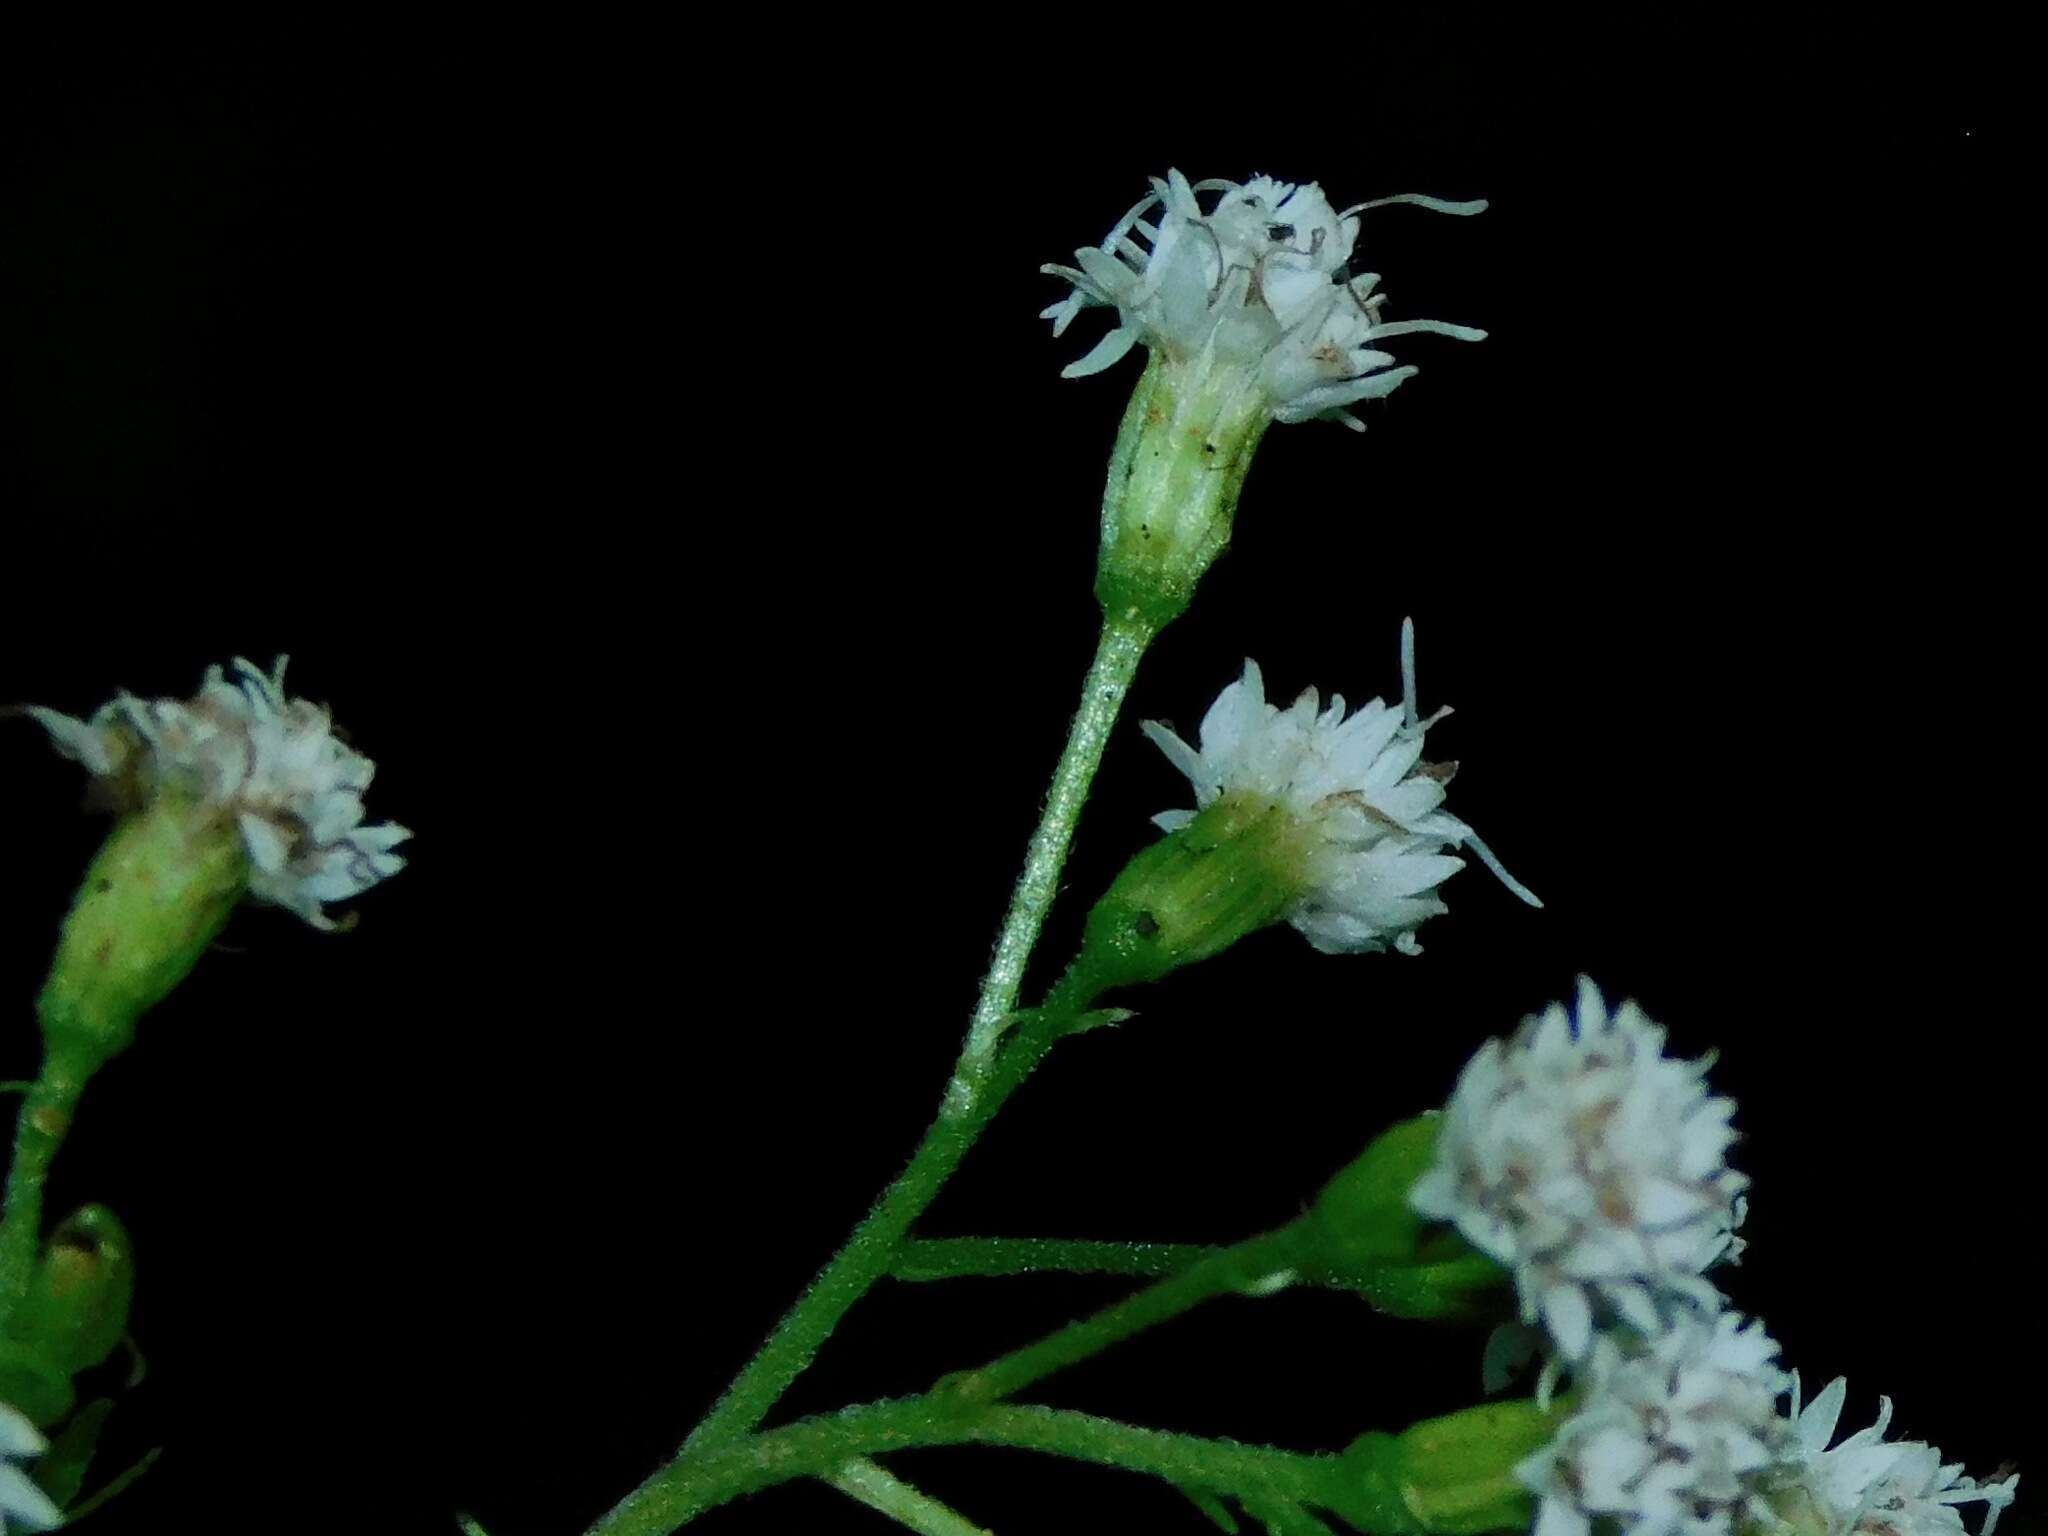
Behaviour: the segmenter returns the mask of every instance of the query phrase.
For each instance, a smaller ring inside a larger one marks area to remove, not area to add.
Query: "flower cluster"
[[[1444,1117],[1434,1166],[1411,1190],[1411,1204],[1424,1216],[1452,1223],[1467,1240],[1513,1272],[1526,1321],[1542,1320],[1565,1359],[1583,1360],[1594,1342],[1596,1325],[1618,1320],[1646,1335],[1661,1333],[1676,1315],[1718,1311],[1721,1297],[1704,1272],[1734,1249],[1746,1179],[1726,1166],[1733,1101],[1708,1095],[1704,1063],[1664,1056],[1664,1032],[1630,1002],[1610,1011],[1591,982],[1582,980],[1575,1012],[1559,1004],[1526,1021],[1511,1041],[1489,1040],[1464,1069]]]
[[[209,669],[199,693],[190,700],[144,700],[124,692],[84,721],[40,706],[31,710],[61,752],[81,763],[126,804],[143,804],[164,791],[188,796],[234,817],[249,860],[249,894],[293,911],[318,928],[334,928],[324,904],[354,896],[402,868],[405,861],[392,850],[412,834],[393,823],[364,824],[362,795],[372,780],[374,764],[341,742],[324,707],[283,693],[284,657],[269,675],[238,657],[233,681],[217,666]]]
[[[40,1456],[48,1445],[29,1419],[10,1405],[0,1401],[0,1536],[11,1529],[46,1530],[61,1524],[61,1513],[47,1495],[14,1462]]]
[[[1424,720],[1416,712],[1412,622],[1403,631],[1404,698],[1398,709],[1375,699],[1348,715],[1341,695],[1321,707],[1316,690],[1308,689],[1285,711],[1267,702],[1260,669],[1248,660],[1242,679],[1226,687],[1200,723],[1198,751],[1158,721],[1146,721],[1143,729],[1193,785],[1200,810],[1233,796],[1279,805],[1301,835],[1298,893],[1289,921],[1323,952],[1419,951],[1414,929],[1445,908],[1434,889],[1464,864],[1447,849],[1468,848],[1523,900],[1540,907],[1538,899],[1507,873],[1468,825],[1441,809],[1453,765],[1423,762],[1424,735],[1448,710]],[[1198,813],[1184,810],[1159,814],[1155,823],[1170,833],[1188,824]]]
[[[1736,1248],[1746,1178],[1725,1166],[1734,1104],[1706,1091],[1706,1063],[1665,1057],[1663,1032],[1629,1002],[1610,1010],[1591,982],[1582,980],[1574,1009],[1553,1005],[1506,1041],[1490,1040],[1465,1068],[1439,1128],[1432,1167],[1410,1188],[1409,1203],[1419,1214],[1454,1224],[1467,1241],[1513,1271],[1525,1321],[1542,1321],[1559,1362],[1572,1366],[1577,1403],[1548,1446],[1516,1469],[1540,1503],[1535,1536],[1586,1536],[1596,1521],[1630,1536],[1714,1536],[1781,1531],[1797,1536],[1960,1536],[1958,1504],[1984,1503],[1988,1536],[2018,1479],[1979,1484],[1922,1442],[1885,1443],[1889,1402],[1874,1425],[1829,1450],[1846,1391],[1838,1380],[1805,1407],[1764,1326],[1733,1314],[1705,1272]]]
[[[1041,270],[1071,282],[1074,292],[1044,312],[1059,336],[1088,304],[1115,307],[1120,323],[1063,375],[1081,377],[1111,367],[1139,342],[1179,360],[1205,355],[1246,370],[1280,422],[1327,417],[1364,429],[1345,407],[1388,394],[1418,370],[1377,349],[1376,343],[1405,333],[1432,332],[1466,340],[1484,339],[1481,330],[1428,320],[1382,322],[1376,273],[1351,274],[1349,265],[1363,210],[1405,202],[1457,215],[1481,212],[1484,201],[1454,203],[1413,194],[1386,198],[1337,212],[1317,185],[1296,186],[1260,176],[1246,183],[1212,179],[1192,184],[1175,169],[1115,225],[1100,245],[1076,251],[1077,267],[1049,265]],[[1219,194],[1205,212],[1203,194]]]
[[[1978,1502],[1986,1508],[1979,1536],[1992,1536],[1999,1513],[2014,1499],[2018,1476],[1981,1484],[1924,1442],[1885,1442],[1892,1404],[1885,1400],[1876,1423],[1829,1448],[1847,1391],[1839,1378],[1802,1410],[1796,1377],[1778,1368],[1778,1347],[1759,1325],[1725,1313],[1711,1322],[1690,1318],[1633,1350],[1611,1337],[1600,1339],[1582,1376],[1583,1402],[1547,1447],[1518,1466],[1517,1477],[1539,1500],[1536,1536],[1586,1536],[1595,1520],[1611,1521],[1625,1536],[1731,1536],[1737,1529],[1800,1536],[1965,1536],[1958,1505]],[[1777,1405],[1789,1389],[1789,1412]]]

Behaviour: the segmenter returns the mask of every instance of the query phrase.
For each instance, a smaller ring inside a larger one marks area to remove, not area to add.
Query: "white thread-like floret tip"
[[[1424,734],[1449,711],[1421,720],[1414,706],[1412,625],[1403,638],[1404,703],[1396,709],[1376,698],[1348,716],[1341,695],[1322,708],[1315,689],[1307,690],[1285,711],[1267,702],[1262,673],[1250,660],[1241,679],[1225,688],[1200,724],[1198,751],[1157,721],[1144,722],[1146,733],[1193,785],[1199,810],[1231,794],[1276,803],[1307,833],[1300,896],[1289,921],[1324,952],[1367,952],[1389,948],[1417,954],[1416,927],[1445,908],[1433,891],[1464,864],[1447,851],[1478,844],[1471,828],[1441,808],[1453,766],[1422,761]],[[1196,811],[1172,811],[1154,819],[1170,833],[1190,823]],[[1509,888],[1536,904],[1520,884],[1506,879]]]
[[[1384,339],[1425,332],[1471,341],[1484,339],[1481,329],[1426,320],[1382,322],[1376,273],[1352,273],[1350,263],[1363,211],[1400,202],[1458,215],[1480,213],[1484,201],[1453,202],[1412,194],[1377,199],[1337,213],[1316,184],[1294,185],[1259,176],[1243,184],[1222,179],[1190,183],[1175,169],[1117,223],[1099,245],[1077,250],[1075,266],[1049,265],[1041,269],[1072,284],[1072,295],[1042,312],[1060,336],[1086,305],[1116,308],[1120,323],[1062,375],[1077,378],[1111,367],[1139,342],[1185,360],[1205,353],[1254,375],[1273,419],[1289,422],[1324,416],[1363,429],[1346,407],[1388,394],[1417,370],[1376,347]]]
[[[220,808],[236,820],[248,858],[250,895],[294,911],[315,927],[335,928],[323,907],[358,894],[404,867],[394,849],[412,834],[394,823],[364,824],[362,796],[371,782],[375,765],[340,741],[325,708],[283,692],[285,657],[268,673],[238,657],[231,678],[219,667],[210,668],[197,696],[189,700],[144,700],[124,692],[84,721],[43,707],[30,710],[58,748],[128,799],[139,803],[166,789]]]
[[[1558,1004],[1524,1023],[1513,1039],[1488,1041],[1465,1068],[1445,1114],[1433,1166],[1414,1186],[1409,1199],[1419,1214],[1454,1224],[1469,1242],[1513,1271],[1525,1322],[1543,1321],[1564,1360],[1584,1359],[1602,1324],[1616,1322],[1655,1335],[1689,1314],[1711,1315],[1722,1303],[1705,1270],[1736,1251],[1746,1178],[1725,1166],[1734,1104],[1707,1093],[1706,1063],[1665,1057],[1663,1031],[1630,1002],[1610,1011],[1591,982],[1582,981],[1575,1011]]]

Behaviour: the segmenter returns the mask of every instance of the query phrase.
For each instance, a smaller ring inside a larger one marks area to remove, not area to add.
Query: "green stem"
[[[894,1476],[874,1461],[855,1457],[826,1478],[834,1487],[922,1536],[992,1536],[992,1533]]]
[[[1023,870],[1016,887],[972,1018],[963,1059],[964,1079],[986,1063],[1014,1011],[1027,962],[1053,900],[1083,806],[1130,684],[1156,629],[1139,618],[1125,615],[1106,617],[1093,662],[1038,825],[1031,838]]]
[[[972,1277],[1002,1277],[1044,1272],[1099,1274],[1160,1278],[1172,1276],[1224,1250],[1214,1245],[995,1237],[965,1237],[933,1239],[911,1239],[902,1244],[890,1270],[893,1278],[909,1283]]]
[[[939,1115],[903,1172],[684,1444],[684,1453],[754,1429],[808,1364],[845,1313],[887,1271],[895,1250],[995,1114],[1090,999],[1083,984],[1071,980],[1059,986],[1005,1049],[998,1050],[1003,1035],[1018,1019],[1016,1004],[1027,963],[1054,897],[1085,799],[1133,677],[1157,626],[1129,613],[1106,616],[1090,671],[971,1020],[968,1037]],[[669,1473],[659,1471],[593,1528],[593,1534],[631,1527],[644,1501]]]
[[[47,1054],[40,1075],[29,1088],[18,1115],[14,1152],[6,1183],[4,1219],[0,1219],[0,1323],[4,1321],[26,1294],[40,1251],[44,1188],[52,1161],[69,1128],[86,1080],[85,1074],[71,1069],[60,1055]]]
[[[1144,1429],[1089,1415],[1035,1407],[997,1405],[964,1414],[936,1395],[868,1405],[801,1421],[764,1434],[707,1445],[672,1464],[633,1509],[616,1511],[598,1528],[606,1536],[660,1536],[735,1498],[801,1476],[830,1473],[854,1457],[914,1447],[977,1443],[1024,1448],[1158,1476],[1174,1483],[1222,1493],[1321,1505],[1332,1503],[1341,1464],[1339,1459]],[[1385,1529],[1400,1533],[1413,1529],[1390,1511]]]
[[[1212,1253],[1159,1282],[1087,1318],[1078,1321],[978,1369],[949,1378],[940,1390],[968,1402],[994,1402],[1014,1395],[1053,1374],[1222,1294],[1257,1291],[1290,1277],[1305,1247],[1302,1227],[1298,1223]]]
[[[1242,1246],[1000,1237],[961,1237],[906,1240],[899,1248],[890,1272],[893,1279],[912,1284],[976,1277],[1006,1277],[1047,1272],[1169,1278],[1208,1260],[1224,1261]],[[1432,1263],[1333,1264],[1303,1244],[1293,1263],[1299,1282],[1361,1295],[1378,1310],[1405,1317],[1449,1316],[1500,1280],[1499,1266],[1482,1255],[1470,1254]]]
[[[887,1271],[898,1243],[935,1196],[987,1124],[1063,1032],[1065,1017],[1040,1013],[1031,1017],[997,1058],[963,1115],[938,1117],[901,1175],[890,1185],[847,1242],[772,1333],[766,1343],[685,1442],[684,1451],[718,1439],[744,1434],[756,1427],[811,1360],[848,1309]],[[625,1509],[639,1496],[634,1493],[619,1508]]]
[[[1139,621],[1106,619],[1077,712],[974,1013],[970,1034],[940,1114],[905,1170],[686,1442],[686,1450],[715,1438],[747,1432],[759,1424],[850,1307],[886,1272],[896,1247],[994,1115],[1067,1025],[1067,1004],[1076,1012],[1088,999],[1066,997],[1071,988],[1055,988],[1054,1008],[1042,1009],[1006,1051],[995,1049],[1003,1030],[1016,1021],[1015,1003],[1025,966],[1053,897],[1079,815],[1113,724],[1152,632]]]

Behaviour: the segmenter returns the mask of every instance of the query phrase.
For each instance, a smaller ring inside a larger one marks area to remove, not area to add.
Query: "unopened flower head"
[[[0,1536],[11,1530],[38,1531],[51,1529],[61,1523],[61,1512],[43,1491],[15,1462],[35,1458],[48,1448],[44,1439],[27,1417],[10,1405],[0,1401]]]
[[[1469,826],[1441,808],[1454,765],[1423,761],[1424,735],[1448,710],[1423,720],[1416,707],[1412,625],[1403,625],[1404,697],[1397,706],[1374,699],[1349,715],[1341,695],[1322,706],[1314,688],[1306,691],[1285,711],[1267,702],[1260,669],[1248,661],[1242,679],[1225,688],[1200,724],[1198,751],[1157,721],[1143,729],[1194,785],[1198,810],[1166,812],[1154,819],[1167,832],[1177,832],[1213,806],[1231,802],[1274,805],[1284,814],[1295,856],[1289,921],[1323,952],[1420,951],[1414,932],[1424,920],[1445,910],[1435,888],[1464,864],[1447,850],[1467,847],[1524,901],[1541,903],[1506,872]]]
[[[1115,307],[1120,321],[1088,354],[1062,371],[1071,378],[1108,369],[1139,342],[1176,360],[1205,359],[1240,371],[1271,417],[1286,423],[1324,416],[1364,428],[1346,407],[1385,395],[1417,371],[1376,347],[1383,340],[1420,330],[1476,341],[1484,331],[1428,320],[1384,322],[1374,273],[1352,273],[1351,258],[1363,211],[1390,203],[1412,203],[1446,213],[1471,214],[1485,209],[1484,201],[1452,202],[1416,195],[1389,197],[1337,212],[1317,184],[1293,185],[1261,176],[1243,184],[1226,180],[1190,181],[1173,169],[1095,245],[1076,251],[1076,267],[1050,265],[1042,269],[1073,284],[1073,294],[1043,312],[1060,336],[1085,306]]]
[[[1703,1272],[1735,1250],[1746,1179],[1725,1165],[1734,1102],[1709,1095],[1703,1079],[1709,1063],[1664,1056],[1665,1033],[1630,1002],[1610,1011],[1591,982],[1581,981],[1575,1012],[1559,1004],[1526,1021],[1510,1041],[1490,1040],[1464,1069],[1443,1120],[1435,1163],[1411,1191],[1411,1204],[1424,1216],[1453,1223],[1468,1241],[1513,1271],[1525,1321],[1543,1320],[1564,1360],[1581,1360],[1594,1343],[1596,1324],[1616,1320],[1655,1336],[1687,1314],[1718,1311],[1722,1298]]]
[[[1627,1536],[1732,1536],[1740,1523],[1773,1518],[1757,1487],[1787,1453],[1788,1429],[1776,1405],[1789,1380],[1775,1362],[1777,1347],[1759,1325],[1725,1313],[1712,1320],[1688,1319],[1632,1351],[1603,1336],[1582,1375],[1580,1404],[1547,1448],[1523,1462],[1516,1474],[1540,1501],[1534,1536],[1587,1536],[1596,1520]]]
[[[334,928],[324,905],[354,896],[404,866],[394,849],[411,834],[397,824],[364,824],[362,795],[372,780],[374,764],[341,742],[324,707],[285,695],[283,657],[269,675],[246,660],[236,659],[232,678],[219,667],[209,669],[199,693],[190,700],[144,700],[124,692],[85,721],[44,707],[31,710],[60,751],[85,765],[125,806],[142,806],[164,792],[182,795],[234,818],[247,857],[249,894],[289,909],[319,928]]]
[[[1830,1448],[1846,1395],[1846,1382],[1839,1377],[1804,1407],[1800,1406],[1796,1378],[1793,1387],[1791,1453],[1768,1487],[1769,1500],[1794,1530],[1816,1532],[1823,1536],[1968,1536],[1958,1505],[1977,1503],[1985,1506],[1978,1536],[1992,1536],[2000,1512],[2014,1500],[2018,1476],[1981,1483],[1963,1474],[1961,1463],[1944,1463],[1938,1449],[1921,1442],[1884,1440],[1892,1415],[1892,1401],[1883,1398],[1876,1422]]]

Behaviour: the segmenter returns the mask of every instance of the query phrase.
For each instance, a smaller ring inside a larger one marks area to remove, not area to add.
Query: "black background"
[[[1588,975],[1645,1005],[1740,1103],[1752,1253],[1727,1283],[1814,1383],[1848,1372],[1855,1418],[1893,1394],[1902,1427],[1986,1472],[2039,1438],[2012,1385],[2040,1379],[2033,764],[2035,478],[2007,462],[2022,305],[2018,154],[1990,78],[2013,42],[1968,23],[1684,20],[1620,29],[1430,10],[1425,17],[1044,15],[995,28],[759,17],[755,36],[384,32],[8,49],[0,236],[2,698],[86,711],[116,688],[186,694],[210,660],[279,653],[382,767],[371,809],[416,827],[415,861],[337,938],[252,910],[93,1088],[53,1182],[53,1211],[102,1198],[135,1229],[148,1377],[115,1418],[109,1458],[167,1452],[97,1529],[448,1531],[459,1507],[502,1536],[578,1530],[670,1449],[907,1154],[937,1099],[1090,647],[1095,498],[1134,363],[1082,383],[1057,378],[1104,319],[1053,343],[1034,315],[1060,291],[1034,269],[1098,237],[1158,172],[1319,179],[1339,204],[1407,189],[1494,201],[1480,219],[1373,213],[1362,246],[1400,317],[1487,326],[1484,345],[1405,338],[1422,372],[1351,433],[1313,423],[1267,436],[1229,554],[1147,663],[1086,819],[1042,957],[1063,961],[1087,904],[1185,787],[1134,731],[1147,716],[1189,727],[1250,652],[1275,689],[1394,690],[1400,618],[1417,618],[1423,702],[1459,708],[1431,744],[1464,764],[1451,803],[1549,903],[1527,912],[1475,868],[1454,879],[1420,957],[1321,958],[1282,928],[1136,998],[1142,1018],[1064,1046],[979,1149],[924,1230],[1226,1240],[1284,1221],[1383,1123],[1440,1102],[1474,1046]],[[1321,1449],[1474,1396],[1478,1335],[1378,1320],[1343,1296],[1227,1302],[1048,1385],[1046,1399],[1189,1431]],[[1116,1283],[1047,1278],[877,1290],[789,1399],[792,1412],[918,1388],[1118,1294]],[[79,775],[22,724],[0,725],[3,1076],[33,1070],[32,996],[70,889],[103,829],[75,808]],[[904,1457],[905,1471],[1001,1531],[1206,1528],[1173,1494],[1138,1479],[987,1450]],[[823,1489],[787,1487],[701,1522],[704,1532],[888,1529]]]

